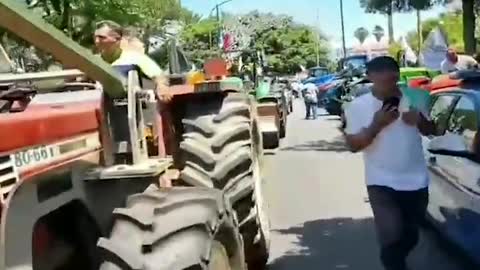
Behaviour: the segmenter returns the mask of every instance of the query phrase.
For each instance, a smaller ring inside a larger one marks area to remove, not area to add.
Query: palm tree
[[[365,41],[369,34],[369,32],[366,28],[362,27],[360,27],[355,30],[354,35],[359,41],[362,45],[364,41]]]
[[[380,41],[385,34],[385,32],[383,28],[384,27],[382,27],[378,25],[377,24],[374,28],[372,33],[375,37],[377,41],[377,42],[381,42]]]
[[[393,1],[391,1],[388,6],[387,8],[387,12],[386,12],[388,19],[388,32],[389,44],[390,44],[394,43],[395,39],[394,36],[393,17]]]

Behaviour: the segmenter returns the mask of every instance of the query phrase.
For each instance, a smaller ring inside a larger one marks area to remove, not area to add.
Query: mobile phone
[[[391,107],[397,107],[398,109],[400,102],[400,98],[398,97],[392,97],[385,99],[383,102],[382,108]]]

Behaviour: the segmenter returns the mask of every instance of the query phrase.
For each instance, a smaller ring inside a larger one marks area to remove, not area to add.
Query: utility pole
[[[418,52],[420,53],[422,46],[423,40],[422,31],[421,16],[421,12],[418,8],[417,11],[417,29],[418,47]]]
[[[340,10],[341,20],[342,38],[342,44],[343,54],[343,58],[346,58],[347,50],[346,51],[345,33],[344,21],[343,4],[343,0],[340,0]]]
[[[221,44],[220,44],[222,39],[221,34],[222,36],[222,26],[220,22],[220,15],[219,6],[217,3],[216,8],[216,18],[218,25],[218,33],[217,42],[217,46],[221,46]]]
[[[320,35],[317,30],[318,29],[315,29],[316,39],[316,66],[318,67],[320,64],[320,57],[319,53],[320,49]],[[319,9],[317,8],[316,24],[318,27],[319,23]]]

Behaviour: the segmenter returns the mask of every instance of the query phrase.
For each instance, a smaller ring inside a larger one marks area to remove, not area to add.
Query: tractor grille
[[[14,165],[10,157],[11,156],[0,156],[0,203],[4,203],[10,191],[14,186],[18,180],[18,176],[14,167]]]

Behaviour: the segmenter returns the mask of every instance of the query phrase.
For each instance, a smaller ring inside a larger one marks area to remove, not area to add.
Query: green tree
[[[452,0],[360,0],[361,6],[365,8],[367,12],[378,12],[390,15],[394,12],[406,12],[414,10],[425,10],[437,4],[446,4],[452,2]],[[462,0],[462,5],[463,41],[466,54],[474,54],[476,50],[475,29],[476,21],[475,12],[477,4],[475,0]],[[392,28],[392,34],[393,32],[393,25],[391,25],[389,19],[389,34],[390,32],[390,25]],[[390,36],[390,41],[393,41],[393,35]]]
[[[382,29],[384,28],[378,25],[377,24],[374,28],[373,33],[372,33],[375,37],[377,41],[377,42],[381,42],[380,41],[384,35],[385,33],[384,29]]]
[[[233,35],[237,46],[237,50],[244,51],[231,54],[234,57],[242,57],[244,65],[249,65],[254,57],[255,51],[264,52],[266,63],[270,71],[282,73],[291,73],[299,70],[301,65],[307,67],[312,67],[316,65],[318,51],[319,61],[320,65],[327,65],[328,61],[328,53],[329,49],[327,45],[326,39],[319,30],[294,22],[292,17],[284,15],[277,15],[270,13],[262,13],[254,11],[249,13],[240,15],[230,14],[223,15],[223,26],[225,31]],[[204,44],[206,36],[204,34],[202,39],[184,39],[186,42],[184,47],[191,47],[199,41]],[[209,31],[201,31],[206,34]]]
[[[424,10],[429,8],[438,2],[444,2],[450,0],[360,0],[360,5],[368,12],[375,13],[379,13],[387,15],[388,19],[388,35],[390,44],[394,42],[395,38],[394,39],[393,18],[393,13],[398,12],[409,12],[413,10]]]
[[[96,22],[103,20],[113,20],[124,26],[138,30],[138,31],[148,49],[149,43],[149,37],[163,33],[166,23],[173,20],[188,24],[198,21],[199,17],[189,10],[182,8],[177,0],[137,0],[133,1],[129,0],[25,0],[25,4],[35,13],[56,27],[62,30],[73,39],[84,46],[89,47],[93,45],[93,33]],[[39,57],[44,63],[53,60],[46,55],[29,47],[29,45],[15,37],[14,33],[8,33],[4,30],[0,29],[1,42],[6,47],[8,52],[14,59],[25,58],[30,58],[26,61],[37,61]]]
[[[293,26],[286,28],[272,31],[265,34],[262,45],[267,56],[267,61],[272,70],[279,73],[290,74],[300,70],[300,66],[311,67],[316,66],[316,54],[318,49],[320,65],[327,66],[329,62],[328,55],[329,48],[326,44],[325,39],[321,39],[320,43],[318,43],[317,34],[306,26]]]
[[[354,33],[355,38],[357,38],[362,45],[366,39],[369,35],[369,31],[365,28],[364,27],[360,27],[356,29]]]
[[[216,42],[218,39],[218,29],[219,25],[217,21],[212,18],[202,20],[196,23],[188,25],[185,27],[180,35],[180,39],[183,48],[188,58],[194,63],[200,67],[204,61],[209,58],[220,56],[221,52],[219,50]]]

